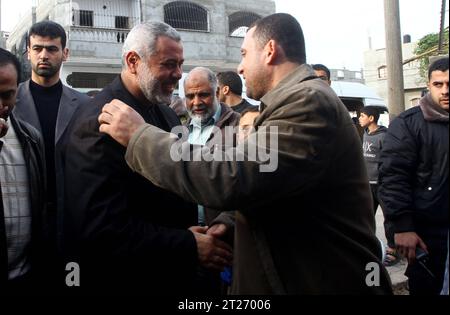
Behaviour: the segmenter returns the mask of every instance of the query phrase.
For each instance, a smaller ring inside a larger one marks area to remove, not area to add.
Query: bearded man
[[[174,194],[159,188],[131,170],[124,159],[125,149],[108,136],[99,132],[97,117],[105,103],[117,98],[128,103],[143,116],[146,121],[170,132],[172,128],[180,124],[178,117],[169,107],[172,93],[182,75],[183,49],[178,32],[164,22],[146,22],[131,29],[123,48],[123,68],[119,77],[99,94],[90,105],[82,108],[77,114],[77,119],[71,128],[71,136],[63,152],[67,182],[62,230],[62,248],[67,262],[78,262],[80,269],[83,293],[108,294],[185,294],[193,292],[198,266],[220,270],[231,263],[231,247],[224,242],[206,233],[206,227],[193,227],[197,222],[196,205],[185,202]]]

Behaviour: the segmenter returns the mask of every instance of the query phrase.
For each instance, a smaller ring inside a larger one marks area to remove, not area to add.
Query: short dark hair
[[[250,28],[256,27],[255,32],[253,36],[262,48],[271,40],[275,40],[281,46],[285,53],[287,60],[301,64],[306,63],[306,53],[304,35],[301,27],[298,21],[294,17],[289,14],[283,13],[277,13],[265,17],[256,21]]]
[[[63,50],[66,46],[67,39],[65,30],[61,25],[55,22],[46,20],[33,24],[29,31],[27,38],[28,42],[28,46],[30,46],[30,40],[31,36],[36,35],[44,37],[49,37],[52,39],[60,38]]]
[[[259,106],[255,106],[257,105],[253,106],[250,106],[248,107],[240,113],[240,116],[241,118],[246,114],[250,112],[258,112],[259,114]]]
[[[431,64],[429,68],[428,78],[430,81],[432,73],[432,72],[436,71],[440,71],[444,72],[449,70],[449,57],[444,57],[435,61]]]
[[[313,64],[312,67],[314,70],[323,71],[327,74],[328,79],[331,80],[331,73],[329,69],[329,68],[322,64]]]
[[[240,77],[236,72],[232,71],[224,71],[226,72],[221,72],[217,73],[217,77],[219,85],[228,86],[231,92],[237,95],[242,95],[243,87],[242,81]]]
[[[365,107],[361,109],[361,113],[363,113],[367,115],[368,117],[373,116],[374,118],[374,122],[377,123],[378,123],[380,116],[380,111],[377,107],[373,106],[365,106]]]
[[[0,67],[2,67],[10,64],[13,65],[16,70],[17,74],[17,85],[20,83],[21,79],[20,74],[21,76],[21,66],[19,61],[17,57],[10,52],[4,49],[0,48]]]

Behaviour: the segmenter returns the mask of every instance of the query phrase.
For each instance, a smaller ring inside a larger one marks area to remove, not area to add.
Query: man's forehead
[[[6,84],[4,83],[11,80],[11,79],[17,83],[18,75],[16,68],[13,64],[9,63],[8,64],[2,65],[0,65],[0,83],[2,84]]]
[[[209,92],[212,90],[212,86],[211,85],[207,79],[200,78],[197,80],[198,79],[193,79],[187,80],[185,84],[185,88],[188,90],[202,91]]]
[[[241,48],[243,51],[248,46],[250,42],[254,40],[253,33],[254,35],[255,29],[256,28],[252,28],[248,30],[244,38]]]
[[[449,70],[444,71],[438,70],[431,72],[431,76],[430,80],[431,82],[436,81],[445,82],[449,82]]]
[[[50,46],[60,46],[61,44],[61,39],[60,37],[54,38],[47,36],[44,37],[39,35],[31,35],[30,38],[30,43],[31,45]]]
[[[183,53],[183,46],[181,42],[177,41],[166,36],[160,36],[156,41],[156,46],[155,44],[156,49],[156,53],[164,53],[166,54],[171,52],[178,53]]]

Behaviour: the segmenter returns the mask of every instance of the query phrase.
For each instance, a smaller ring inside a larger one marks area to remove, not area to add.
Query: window
[[[386,79],[387,77],[387,67],[385,66],[381,66],[383,67],[378,68],[378,78],[381,79]]]
[[[93,11],[85,10],[74,11],[74,24],[80,26],[88,26],[92,27],[93,25]]]
[[[244,37],[249,27],[256,21],[262,17],[252,12],[245,12],[235,12],[229,16],[229,35],[233,37]]]
[[[176,1],[168,4],[164,6],[164,22],[168,24],[177,29],[191,30],[209,32],[208,21],[208,12],[202,7],[196,4],[190,2],[184,1]]]
[[[129,27],[129,17],[125,16],[115,16],[115,28],[124,29],[128,29]]]

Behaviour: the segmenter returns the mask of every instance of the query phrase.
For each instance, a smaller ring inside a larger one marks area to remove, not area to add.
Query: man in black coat
[[[410,294],[439,294],[442,287],[448,248],[449,210],[449,77],[449,57],[435,61],[430,67],[428,85],[430,93],[423,97],[418,106],[403,113],[392,122],[384,139],[379,176],[379,197],[388,220],[392,222],[394,228],[396,245],[400,253],[407,258],[409,263],[406,273],[409,279]],[[417,259],[424,253],[429,255],[427,259]]]
[[[185,202],[174,194],[157,187],[130,169],[124,160],[125,148],[106,135],[99,132],[98,116],[104,104],[114,99],[119,99],[129,104],[149,122],[167,131],[181,123],[176,115],[167,105],[182,73],[183,50],[178,33],[167,24],[156,22],[149,22],[136,26],[129,34],[123,48],[123,69],[121,75],[112,84],[108,86],[87,106],[79,107],[75,121],[70,128],[70,138],[62,153],[65,164],[66,189],[62,225],[62,250],[67,262],[77,262],[80,269],[80,285],[83,292],[100,294],[104,293],[163,294],[191,293],[199,264],[211,268],[222,269],[231,260],[231,250],[227,244],[206,234],[206,228],[196,227],[197,217],[196,206]]]

